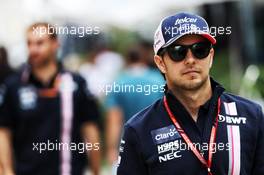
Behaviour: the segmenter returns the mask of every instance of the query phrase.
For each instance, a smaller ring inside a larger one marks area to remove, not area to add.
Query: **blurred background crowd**
[[[79,0],[72,1],[68,0],[61,1],[57,0],[0,0],[0,19],[1,23],[0,32],[0,83],[2,84],[7,77],[15,72],[26,62],[28,55],[27,45],[25,35],[27,27],[34,22],[48,22],[58,27],[63,26],[69,29],[74,28],[89,27],[90,33],[70,33],[58,35],[60,46],[57,56],[58,60],[69,70],[80,73],[86,81],[90,91],[98,100],[102,115],[99,122],[103,155],[102,171],[109,172],[110,166],[116,159],[118,143],[123,123],[140,110],[149,105],[157,99],[162,96],[162,92],[148,95],[136,92],[132,93],[106,93],[107,88],[114,83],[118,84],[141,85],[163,85],[164,81],[153,62],[153,39],[154,31],[163,17],[182,11],[186,11],[199,14],[209,21],[209,26],[222,27],[230,27],[231,34],[216,34],[217,43],[215,47],[215,55],[214,64],[211,74],[229,91],[244,96],[264,105],[264,22],[264,0],[187,0],[183,1],[177,0],[173,1],[167,0],[126,1],[116,0],[107,1]]]

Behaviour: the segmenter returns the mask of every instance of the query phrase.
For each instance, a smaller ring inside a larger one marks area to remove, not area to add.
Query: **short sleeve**
[[[144,175],[148,174],[147,171],[146,165],[144,163],[142,155],[140,149],[140,143],[138,139],[138,137],[134,129],[126,125],[124,131],[124,133],[122,139],[120,143],[120,151],[118,160],[117,175]]]

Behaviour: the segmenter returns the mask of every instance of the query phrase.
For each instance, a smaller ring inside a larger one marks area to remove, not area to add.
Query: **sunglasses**
[[[159,53],[164,54],[166,50],[168,53],[168,54],[173,61],[178,62],[179,62],[185,59],[186,55],[187,55],[188,49],[190,49],[195,58],[199,59],[203,59],[207,57],[209,55],[210,51],[211,47],[212,49],[212,44],[209,42],[200,42],[190,45],[173,45],[166,48]]]

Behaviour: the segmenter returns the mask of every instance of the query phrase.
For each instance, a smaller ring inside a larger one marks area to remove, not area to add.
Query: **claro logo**
[[[169,129],[169,132],[165,133],[162,133],[155,136],[155,139],[158,141],[162,139],[166,139],[170,137],[172,137],[176,134],[178,134],[178,133],[174,127],[173,129]]]
[[[227,116],[219,115],[219,119],[218,117],[219,122],[225,122],[229,124],[246,124],[246,118],[244,117],[235,117]]]
[[[159,144],[174,140],[180,138],[180,136],[174,125],[170,125],[168,126],[154,130],[151,131],[152,138],[155,144]]]

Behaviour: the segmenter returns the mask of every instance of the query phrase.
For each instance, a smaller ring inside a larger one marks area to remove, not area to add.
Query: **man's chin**
[[[186,80],[185,83],[182,83],[181,88],[186,90],[191,91],[197,90],[202,87],[203,83],[204,84],[202,80],[198,79],[192,79],[190,80]]]
[[[39,61],[33,60],[35,61],[29,61],[29,63],[31,66],[31,67],[35,68],[39,68],[43,67],[47,65],[47,61]]]
[[[42,64],[40,63],[33,62],[29,62],[29,63],[32,68],[36,68],[41,67]]]

